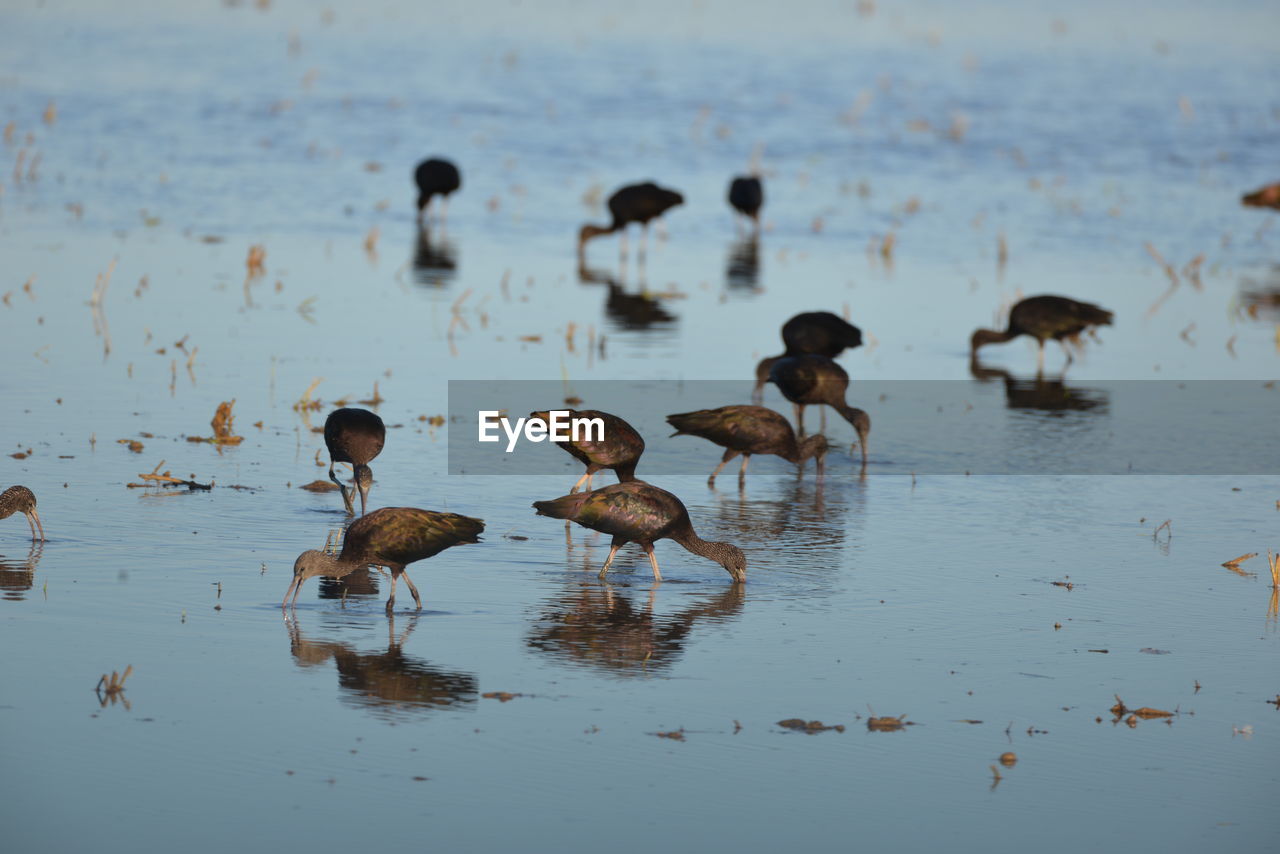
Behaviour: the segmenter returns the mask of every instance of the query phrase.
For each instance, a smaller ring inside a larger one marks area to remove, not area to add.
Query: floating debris
[[[244,438],[233,434],[233,418],[232,409],[236,401],[233,399],[219,404],[211,423],[214,435],[210,437],[202,437],[188,436],[186,441],[198,443],[202,442],[220,445],[239,445]]]
[[[777,725],[785,729],[804,732],[808,734],[816,734],[820,732],[831,730],[843,733],[846,728],[844,724],[826,725],[818,720],[806,721],[800,717],[778,721]]]
[[[301,485],[299,488],[305,490],[318,493],[325,493],[340,490],[339,486],[330,481],[317,479],[309,483]]]
[[[139,441],[131,439],[120,439],[116,441],[120,444],[126,445],[131,452],[140,454],[144,449],[143,443]]]
[[[183,479],[172,476],[168,470],[162,473],[158,470],[166,461],[162,460],[152,472],[144,474],[140,473],[139,477],[146,483],[132,483],[126,484],[127,488],[145,488],[151,486],[185,486],[190,491],[210,491],[213,487],[213,483],[201,484],[189,479]]]
[[[110,703],[122,702],[127,710],[130,709],[130,704],[123,694],[125,687],[125,682],[132,672],[132,665],[128,665],[123,674],[113,670],[109,678],[105,673],[100,678],[95,688],[101,707],[105,707]]]
[[[682,742],[685,741],[685,731],[683,727],[678,730],[665,732],[659,731],[652,734],[658,737]]]
[[[867,729],[873,731],[882,731],[889,732],[902,730],[907,726],[912,726],[916,723],[906,720],[906,714],[898,717],[886,716],[877,717],[873,715],[867,719]]]
[[[1006,767],[1012,767],[1017,764],[1018,758],[1015,753],[1011,751],[1003,752],[999,758],[1000,764]]]
[[[486,699],[496,699],[503,703],[508,702],[516,698],[527,696],[521,693],[514,693],[501,691],[483,693],[481,696]]]

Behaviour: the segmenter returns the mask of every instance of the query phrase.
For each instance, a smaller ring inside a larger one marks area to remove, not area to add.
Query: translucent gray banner
[[[1257,381],[1103,381],[1017,378],[992,370],[989,377],[959,381],[856,381],[850,385],[848,402],[870,414],[868,474],[1161,474],[1280,475],[1280,384]],[[643,437],[646,445],[636,476],[710,473],[724,449],[696,436],[673,437],[667,415],[752,402],[750,381],[574,381],[493,381],[449,381],[448,467],[451,474],[488,475],[581,474],[584,466],[528,425],[530,412],[549,410],[601,410],[627,420]],[[826,461],[826,476],[856,475],[860,461],[854,428],[832,409],[813,405],[805,410],[805,426],[810,434],[822,430],[832,445]],[[792,405],[770,384],[763,403],[795,424]],[[776,457],[768,464],[753,458],[751,472],[781,474],[795,469]],[[487,441],[481,441],[482,414],[485,422]]]

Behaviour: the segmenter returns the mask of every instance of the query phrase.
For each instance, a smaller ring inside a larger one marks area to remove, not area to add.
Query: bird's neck
[[[975,351],[980,347],[988,344],[1009,342],[1019,334],[1010,329],[1002,331],[987,329],[979,329],[973,335],[971,343],[971,350]]]
[[[725,543],[702,540],[690,526],[671,537],[691,553],[722,563],[725,557],[724,552]]]

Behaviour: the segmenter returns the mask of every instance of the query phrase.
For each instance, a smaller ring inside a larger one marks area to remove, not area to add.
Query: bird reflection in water
[[[15,558],[0,553],[0,591],[3,591],[3,599],[18,601],[25,599],[25,592],[32,588],[34,580],[34,572],[42,554],[44,542],[36,541],[30,544],[28,555],[23,559]]]
[[[638,676],[666,670],[679,658],[695,625],[724,623],[735,618],[741,613],[746,594],[743,585],[733,585],[713,595],[690,596],[691,603],[671,614],[655,613],[658,585],[654,585],[645,593],[634,589],[624,592],[612,585],[601,585],[593,579],[573,579],[563,595],[551,598],[534,619],[525,643],[530,648],[569,663],[589,666],[621,676]]]
[[[1063,378],[1052,378],[1039,374],[1033,377],[1017,377],[1004,369],[987,366],[976,359],[970,359],[970,374],[981,383],[1000,381],[1004,384],[1007,408],[1015,410],[1034,410],[1048,412],[1087,411],[1094,410],[1103,414],[1108,411],[1109,395],[1106,390],[1066,385]]]
[[[1238,305],[1240,313],[1252,319],[1280,323],[1280,264],[1272,264],[1261,280],[1246,276],[1241,279]],[[1277,329],[1277,348],[1280,348],[1280,324]]]
[[[581,284],[604,284],[609,289],[604,312],[618,327],[628,330],[645,330],[657,327],[665,327],[676,322],[678,318],[666,310],[658,300],[647,295],[641,282],[641,291],[635,294],[629,293],[619,279],[603,271],[590,268],[580,263],[578,269],[578,276]]]
[[[340,698],[347,703],[387,717],[446,708],[471,707],[477,700],[478,680],[473,674],[443,669],[403,652],[403,647],[417,623],[418,617],[410,617],[402,633],[397,637],[394,618],[388,618],[388,644],[386,652],[360,652],[351,644],[338,641],[308,639],[301,630],[296,619],[285,623],[289,634],[291,654],[299,668],[319,667],[332,659],[337,668]]]
[[[760,251],[758,235],[753,233],[746,237],[735,241],[730,246],[726,268],[725,278],[727,288],[733,291],[761,292],[759,285]]]
[[[457,274],[458,261],[456,244],[447,238],[443,231],[434,239],[428,226],[418,228],[412,263],[414,281],[420,284],[436,288],[444,288],[451,284]]]

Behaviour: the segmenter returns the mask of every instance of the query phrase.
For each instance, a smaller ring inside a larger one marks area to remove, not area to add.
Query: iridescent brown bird
[[[380,454],[385,442],[385,425],[379,416],[365,409],[353,408],[340,408],[330,413],[325,422],[324,433],[325,442],[331,459],[329,478],[339,486],[348,515],[354,515],[353,499],[346,487],[335,475],[333,468],[335,463],[345,462],[353,465],[353,476],[361,501],[361,514],[365,514],[368,492],[372,482],[372,473],[368,463]]]
[[[591,480],[594,474],[604,469],[613,469],[621,483],[635,480],[635,469],[645,448],[645,443],[639,433],[624,419],[602,411],[594,410],[557,410],[567,412],[567,419],[600,419],[603,427],[597,440],[596,433],[585,429],[575,434],[571,431],[569,440],[555,443],[588,467],[570,491],[570,495],[577,493],[585,482],[587,490],[591,489]],[[531,417],[550,421],[550,411],[531,412]]]
[[[482,520],[452,513],[445,513],[405,507],[380,508],[354,521],[347,529],[341,553],[336,557],[317,550],[304,551],[295,562],[293,579],[285,595],[282,608],[290,604],[290,593],[295,604],[302,585],[308,577],[319,576],[339,578],[364,567],[381,566],[391,570],[391,588],[386,610],[391,615],[394,606],[396,581],[402,574],[420,611],[422,603],[417,589],[405,571],[407,565],[433,556],[455,545],[479,542],[478,536],[485,528]]]
[[[611,550],[598,576],[604,578],[618,550],[628,542],[638,542],[649,557],[655,581],[662,580],[653,546],[654,541],[665,538],[673,539],[690,552],[720,563],[731,575],[735,583],[744,583],[746,579],[746,561],[741,549],[731,544],[703,540],[694,532],[686,506],[671,493],[640,480],[635,480],[532,504],[539,515],[568,520],[612,536]]]
[[[1262,187],[1256,191],[1243,195],[1241,201],[1244,206],[1265,207],[1280,209],[1280,182]]]
[[[607,203],[612,219],[608,226],[586,224],[580,229],[578,246],[579,260],[585,259],[585,248],[589,240],[618,231],[622,231],[621,253],[625,256],[625,228],[631,223],[640,223],[642,227],[642,244],[640,254],[643,258],[649,222],[659,217],[668,210],[683,203],[683,196],[678,192],[660,187],[652,182],[623,186],[610,197]]]
[[[827,356],[811,354],[780,357],[771,368],[770,379],[795,407],[798,435],[804,436],[803,415],[805,406],[824,404],[833,408],[853,426],[858,436],[858,445],[861,451],[862,469],[867,466],[867,439],[871,425],[869,416],[865,411],[848,405],[845,401],[849,380],[848,374],[835,362]]]
[[[25,515],[32,533],[32,540],[46,541],[42,526],[37,509],[37,502],[34,493],[27,487],[20,485],[13,485],[0,494],[0,519],[6,518],[16,512],[20,512]],[[40,531],[37,536],[37,525]]]
[[[448,196],[459,189],[461,185],[461,177],[458,168],[450,161],[439,158],[430,158],[420,163],[415,169],[415,179],[419,192],[417,201],[418,219],[420,223],[424,218],[433,196],[438,194],[441,198],[439,219],[444,219]]]
[[[751,220],[754,230],[759,231],[759,214],[764,202],[764,193],[762,183],[759,177],[753,176],[740,176],[733,179],[729,187],[727,199],[732,208],[743,216]]]
[[[751,455],[777,455],[803,468],[805,461],[812,457],[816,459],[817,476],[822,476],[828,445],[826,438],[820,434],[798,440],[791,426],[782,415],[765,407],[749,405],[732,405],[715,409],[668,415],[666,421],[677,430],[671,436],[688,435],[699,436],[725,448],[723,459],[707,480],[710,486],[724,466],[740,454],[744,457],[738,478],[744,477]]]
[[[862,334],[859,328],[830,312],[820,311],[797,314],[789,319],[782,327],[781,333],[785,348],[783,355],[761,359],[756,368],[756,383],[753,393],[753,402],[760,403],[764,386],[768,381],[773,364],[784,357],[805,354],[814,354],[835,358],[848,349],[856,348],[862,345]]]
[[[1038,370],[1043,372],[1045,340],[1055,339],[1061,344],[1069,365],[1074,360],[1066,343],[1078,343],[1080,334],[1097,326],[1111,325],[1113,313],[1094,304],[1079,302],[1065,297],[1044,295],[1023,299],[1011,308],[1006,331],[979,328],[971,335],[971,360],[976,360],[978,349],[987,344],[1007,342],[1021,335],[1031,336],[1038,341]]]

